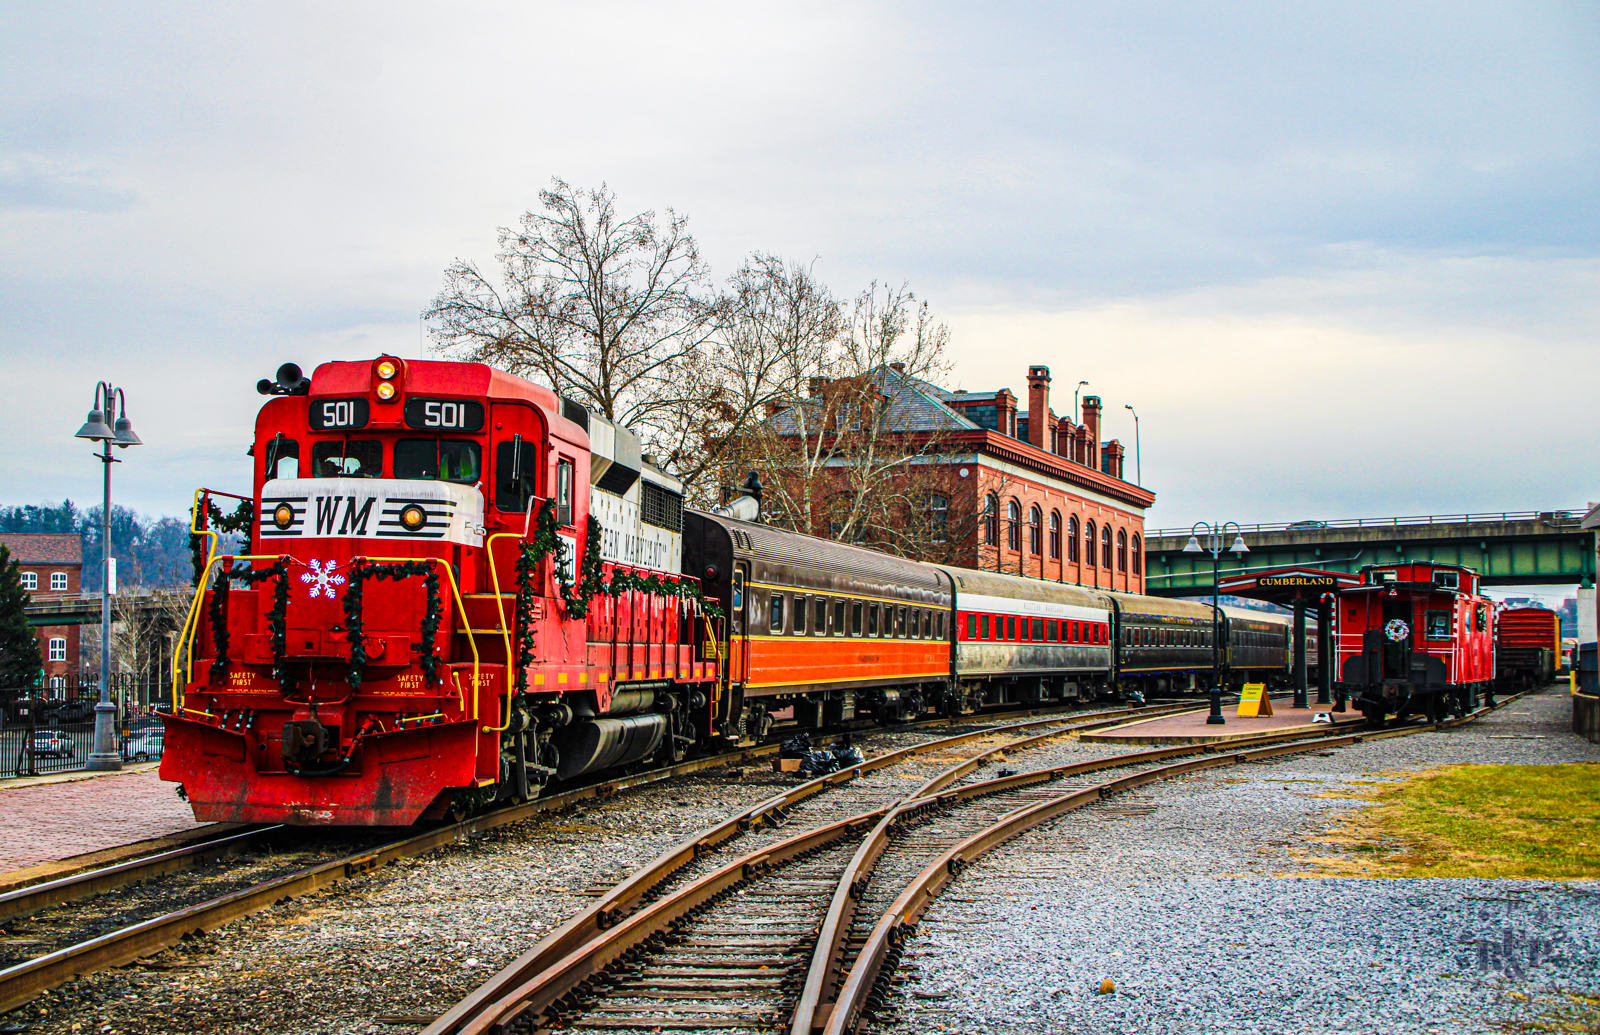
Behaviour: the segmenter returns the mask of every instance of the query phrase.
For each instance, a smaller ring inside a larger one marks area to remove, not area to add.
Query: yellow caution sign
[[[1236,713],[1236,717],[1269,717],[1274,715],[1271,701],[1266,692],[1266,685],[1262,683],[1250,683],[1243,686],[1241,696]]]

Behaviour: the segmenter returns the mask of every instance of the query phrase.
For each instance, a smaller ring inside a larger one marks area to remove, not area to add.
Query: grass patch
[[[1372,788],[1364,795],[1374,806],[1346,815],[1328,835],[1315,839],[1340,851],[1339,857],[1310,860],[1321,875],[1569,879],[1600,878],[1600,765],[1464,765],[1444,766],[1409,775],[1405,780]]]

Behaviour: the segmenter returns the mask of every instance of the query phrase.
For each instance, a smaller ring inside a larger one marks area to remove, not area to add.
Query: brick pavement
[[[198,827],[189,806],[177,797],[174,784],[161,781],[155,768],[140,771],[124,771],[68,782],[50,782],[8,787],[0,784],[0,874],[124,844],[150,839]]]

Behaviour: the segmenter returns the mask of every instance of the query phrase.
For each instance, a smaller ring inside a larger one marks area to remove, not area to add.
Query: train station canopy
[[[1303,566],[1291,566],[1256,571],[1219,578],[1216,586],[1220,593],[1267,601],[1284,606],[1315,603],[1325,594],[1360,586],[1360,577],[1354,574]]]

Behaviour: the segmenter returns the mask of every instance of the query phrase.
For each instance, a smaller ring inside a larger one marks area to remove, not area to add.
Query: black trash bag
[[[838,769],[847,769],[865,763],[865,756],[860,749],[846,741],[836,745],[833,750],[833,757]]]
[[[803,732],[783,742],[780,747],[780,758],[804,758],[813,750],[809,733]]]
[[[832,752],[822,749],[807,753],[801,763],[800,772],[807,775],[816,776],[822,776],[836,771],[839,767]]]

